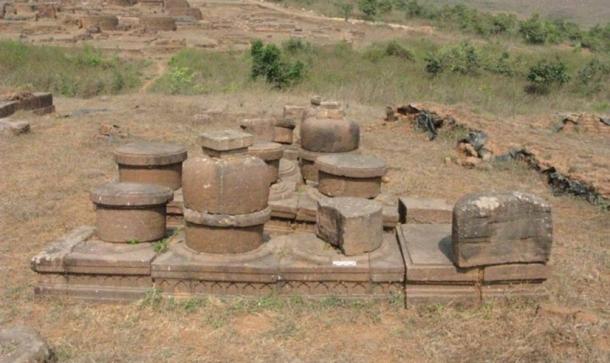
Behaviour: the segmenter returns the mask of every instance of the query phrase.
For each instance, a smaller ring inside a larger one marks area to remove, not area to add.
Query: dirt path
[[[162,77],[167,69],[167,59],[159,59],[155,61],[155,72],[150,79],[146,80],[142,85],[138,91],[139,94],[143,94],[148,92],[155,82]]]

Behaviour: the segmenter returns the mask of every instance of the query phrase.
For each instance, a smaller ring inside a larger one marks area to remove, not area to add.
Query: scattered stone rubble
[[[385,195],[381,189],[381,178],[387,170],[383,160],[350,151],[358,148],[359,128],[341,118],[308,118],[304,109],[287,105],[280,120],[258,125],[258,121],[241,123],[256,136],[239,130],[210,131],[199,135],[203,156],[187,158],[184,146],[146,142],[120,146],[114,151],[120,180],[94,189],[90,196],[96,207],[96,226],[81,226],[54,242],[32,260],[32,268],[40,277],[34,292],[43,295],[64,295],[103,301],[128,301],[141,298],[151,289],[158,289],[163,296],[188,297],[206,294],[252,296],[275,294],[284,296],[382,298],[404,295],[407,306],[422,303],[475,304],[504,297],[544,298],[543,282],[549,277],[548,261],[552,242],[551,207],[536,196],[517,192],[468,194],[454,206],[443,200]],[[320,173],[319,183],[300,175],[293,151],[306,146],[320,153],[313,161]],[[273,143],[276,128],[288,125],[290,130],[301,129],[301,138],[285,144]],[[281,185],[290,187],[278,190],[274,201],[271,191]],[[325,101],[312,100],[321,107]]]
[[[21,92],[8,94],[0,96],[0,118],[4,118],[10,116],[18,111],[31,111],[37,115],[42,115],[54,112],[56,107],[53,104],[53,97],[51,93],[37,92],[39,93]]]
[[[523,160],[531,167],[547,177],[548,183],[556,194],[569,193],[583,198],[592,203],[604,206],[610,205],[610,181],[607,177],[607,171],[610,167],[610,153],[606,146],[610,131],[610,120],[606,117],[588,114],[576,114],[560,115],[559,119],[537,118],[505,122],[504,120],[490,119],[458,107],[449,108],[441,105],[425,103],[401,106],[391,110],[396,116],[412,121],[416,127],[426,132],[432,141],[442,129],[462,131],[467,135],[457,140],[458,164],[468,168],[475,168],[489,162],[516,160]],[[591,143],[584,143],[560,135],[569,132],[578,132],[589,139]],[[534,124],[538,127],[516,127],[514,123],[527,125]]]

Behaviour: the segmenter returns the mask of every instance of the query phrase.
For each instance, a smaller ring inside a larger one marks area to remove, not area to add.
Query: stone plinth
[[[399,207],[400,223],[405,224],[451,224],[452,222],[453,207],[450,203],[443,199],[412,197],[399,197]]]
[[[549,269],[547,265],[538,263],[520,264],[510,264],[494,266],[467,268],[460,268],[453,263],[453,255],[451,237],[451,224],[402,224],[397,229],[397,234],[403,253],[406,269],[406,300],[408,305],[445,303],[444,304],[476,305],[489,298],[495,298],[503,296],[522,297],[544,297],[541,283],[547,279],[549,274]]]
[[[251,134],[254,138],[255,142],[273,142],[275,135],[275,120],[270,118],[255,118],[251,119],[244,119],[240,122],[240,126],[246,133]]]
[[[316,232],[317,236],[342,250],[345,255],[350,256],[362,254],[377,249],[381,244],[383,236],[382,205],[374,201],[358,198],[334,198],[318,201]]]
[[[261,159],[267,164],[267,168],[269,175],[269,184],[273,184],[277,182],[279,177],[280,160],[283,155],[283,148],[281,144],[270,142],[264,143],[256,143],[249,147],[248,151],[250,155],[257,157]]]
[[[360,130],[358,124],[350,121],[338,119],[331,119],[311,118],[303,121],[300,132],[301,144],[302,148],[309,151],[327,153],[339,153],[352,151],[358,149],[360,138]]]
[[[295,160],[290,160],[284,157],[284,158],[280,159],[279,168],[279,179],[282,181],[292,182],[298,185],[303,184],[303,178],[301,174],[298,166],[298,162],[294,161]],[[286,152],[285,150],[284,156]]]
[[[144,297],[145,293],[154,286],[150,276],[151,270],[150,265],[157,254],[154,249],[154,243],[120,244],[105,242],[99,239],[95,228],[91,226],[83,226],[74,230],[57,240],[49,244],[45,250],[31,259],[31,268],[38,273],[38,283],[35,289],[35,293],[41,295],[56,295],[69,296],[98,301],[131,301]]]
[[[551,209],[547,202],[535,195],[518,192],[507,192],[503,193],[485,193],[471,194],[464,197],[457,202],[453,211],[453,231],[452,235],[455,263],[462,267],[482,266],[512,263],[528,263],[537,262],[546,263],[549,259],[552,243],[552,224]]]
[[[315,165],[318,170],[318,190],[325,195],[332,197],[345,197],[376,198],[381,192],[381,178],[385,175],[387,170],[385,162],[377,157],[352,153],[350,154],[334,154],[321,156],[316,159]]]
[[[265,223],[270,219],[271,209],[268,208],[252,213],[240,215],[231,215],[211,214],[194,211],[186,208],[184,210],[184,219],[186,223],[186,245],[195,251],[207,253],[228,254],[244,253],[258,248],[263,242],[264,237],[263,232]]]
[[[154,142],[139,142],[124,145],[117,148],[114,152],[115,160],[118,165],[119,173],[119,181],[160,185],[168,187],[174,190],[181,188],[182,182],[182,163],[187,157],[187,150],[182,146],[178,145]]]
[[[108,183],[91,191],[90,199],[96,206],[96,221],[97,233],[100,239],[109,242],[120,242],[124,243],[136,241],[141,242],[153,241],[163,238],[166,232],[166,205],[173,197],[173,192],[170,188],[149,184],[125,183]]]

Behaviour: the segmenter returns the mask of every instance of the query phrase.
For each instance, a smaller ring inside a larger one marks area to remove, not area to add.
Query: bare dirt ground
[[[264,113],[279,113],[284,104],[306,104],[309,96],[267,92],[257,94],[213,95],[195,97],[151,95],[146,92],[162,68],[152,68],[150,81],[145,83],[138,94],[88,99],[55,98],[57,113],[41,117],[19,112],[11,119],[31,121],[32,133],[0,140],[0,325],[26,324],[40,331],[64,362],[167,362],[282,361],[306,362],[423,361],[545,361],[606,362],[610,360],[610,220],[607,213],[582,200],[567,196],[553,197],[544,178],[519,162],[493,163],[490,168],[467,169],[445,160],[456,156],[454,134],[443,134],[433,143],[406,121],[384,124],[381,120],[383,108],[354,104],[345,99],[348,117],[362,124],[362,147],[365,152],[385,158],[390,169],[384,190],[399,195],[438,197],[454,202],[465,193],[486,190],[517,190],[534,192],[548,199],[553,207],[555,234],[551,263],[554,273],[545,285],[551,298],[545,303],[507,301],[474,309],[434,306],[406,310],[392,303],[344,303],[330,299],[316,303],[272,298],[222,301],[214,298],[184,303],[97,305],[66,299],[39,299],[34,296],[35,275],[29,268],[29,259],[53,239],[82,224],[94,224],[94,214],[87,192],[94,186],[115,179],[116,171],[111,154],[116,145],[142,139],[178,142],[187,145],[192,156],[200,152],[196,145],[197,134],[205,130],[237,127],[240,117]],[[180,24],[177,33],[144,34],[135,29],[119,32],[105,32],[86,42],[134,56],[152,58],[161,66],[174,51],[184,46],[223,49],[246,47],[251,39],[281,40],[299,34],[316,43],[345,39],[364,43],[401,34],[437,36],[429,29],[393,29],[389,26],[349,25],[337,21],[290,14],[248,1],[207,2],[202,23]],[[28,41],[39,44],[83,45],[73,37],[84,32],[71,22],[41,20],[37,22],[0,21],[0,37]],[[566,144],[596,158],[608,154],[607,137],[595,134],[596,145],[581,134],[565,133]],[[497,133],[546,135],[548,123],[528,120],[502,124]],[[122,132],[109,137],[100,135],[100,126],[116,125]],[[607,178],[609,171],[603,167],[597,171]],[[104,11],[120,11],[108,6]],[[205,2],[192,1],[194,7]],[[196,117],[207,112],[211,117]]]
[[[98,305],[62,299],[40,299],[33,297],[34,273],[29,270],[29,261],[47,242],[80,225],[94,223],[94,212],[88,200],[88,189],[115,177],[116,172],[110,152],[117,145],[131,140],[148,139],[187,143],[192,154],[197,153],[196,135],[203,130],[236,127],[239,116],[280,111],[284,103],[304,104],[308,98],[271,94],[239,95],[229,100],[221,96],[183,97],[140,95],[95,98],[90,100],[56,99],[58,114],[35,118],[23,113],[15,117],[32,121],[33,133],[0,141],[0,169],[5,171],[0,182],[0,227],[3,232],[0,257],[0,321],[1,325],[27,324],[41,331],[63,360],[79,362],[188,361],[446,361],[606,361],[610,356],[609,316],[610,256],[607,243],[610,226],[607,213],[581,200],[551,195],[545,181],[536,173],[517,163],[496,164],[492,169],[466,169],[443,160],[455,154],[455,140],[447,135],[432,143],[405,121],[384,126],[377,108],[349,104],[348,116],[363,125],[363,150],[387,159],[390,169],[387,191],[403,195],[443,197],[453,201],[469,191],[514,189],[534,192],[548,198],[554,210],[555,239],[551,262],[554,272],[546,285],[551,301],[543,305],[513,301],[467,310],[436,306],[406,310],[391,304],[341,304],[335,301],[305,303],[298,301],[279,302],[271,298],[252,302],[211,300],[176,306]],[[130,136],[111,138],[98,136],[102,124],[115,124]],[[206,110],[215,117],[208,121],[197,121]]]

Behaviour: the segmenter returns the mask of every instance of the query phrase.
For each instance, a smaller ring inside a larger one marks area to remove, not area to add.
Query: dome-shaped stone
[[[310,118],[303,122],[301,128],[301,144],[304,149],[309,151],[330,153],[347,152],[357,149],[359,145],[360,133],[359,126],[354,122],[342,119]]]

